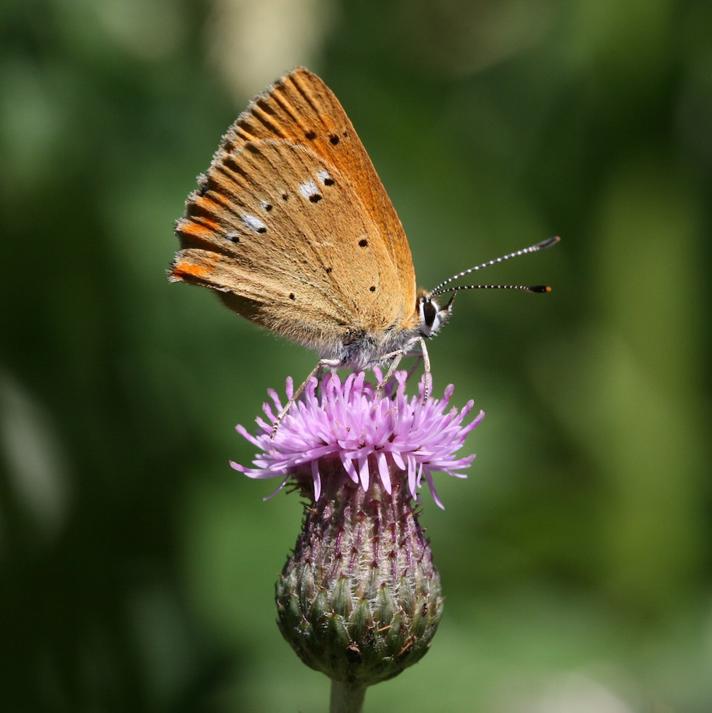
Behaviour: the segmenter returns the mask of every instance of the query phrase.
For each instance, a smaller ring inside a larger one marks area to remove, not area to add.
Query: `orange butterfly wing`
[[[315,324],[329,342],[343,326],[380,330],[389,326],[412,327],[415,316],[415,278],[410,249],[402,225],[365,150],[343,108],[324,82],[306,69],[298,68],[275,83],[268,92],[257,97],[226,133],[201,188],[189,197],[187,215],[176,227],[184,248],[173,267],[172,278],[205,285],[239,297],[224,300],[244,316],[298,341],[299,327],[290,335],[290,321],[295,319],[294,305],[278,297],[280,286],[298,284],[301,296],[313,297],[299,305],[299,311],[314,332]],[[266,223],[257,217],[258,197],[256,189],[276,203],[282,188],[275,179],[283,170],[292,180],[298,176],[295,162],[315,175],[335,177],[326,179],[337,210],[325,222],[304,212],[282,213],[261,214],[281,239],[262,246],[252,257],[243,242],[239,251],[225,241],[226,234],[239,243],[239,232],[233,219],[236,208],[250,210],[247,217],[258,232],[266,231]],[[332,276],[338,290],[306,266],[319,266],[332,253],[341,260],[341,274]],[[365,277],[348,274],[357,263],[371,285],[372,299],[357,303],[352,296],[363,292],[348,288],[350,281],[360,288]],[[267,317],[259,311],[259,298],[265,288],[272,296]],[[286,245],[293,249],[292,270],[283,270],[289,262],[279,257]],[[355,246],[359,237],[370,243],[368,260]],[[225,204],[220,191],[205,190],[218,183],[233,198]],[[336,238],[326,245],[321,235],[327,223]],[[313,334],[305,343],[314,347],[320,339]],[[385,323],[395,317],[395,325]]]
[[[415,306],[416,284],[411,251],[403,226],[371,161],[351,122],[336,96],[318,76],[306,69],[299,67],[276,82],[269,93],[256,99],[240,117],[233,128],[236,148],[242,142],[257,138],[284,138],[295,143],[306,143],[316,153],[322,156],[349,180],[381,234],[397,268],[401,291],[408,305]]]

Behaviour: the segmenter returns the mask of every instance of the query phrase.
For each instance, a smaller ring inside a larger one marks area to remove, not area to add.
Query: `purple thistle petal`
[[[277,393],[274,389],[270,388],[267,391],[269,398],[271,398],[278,412],[282,411],[283,407]]]
[[[358,484],[359,480],[358,474],[354,466],[352,458],[347,458],[345,454],[341,454],[341,461],[344,469],[353,482]]]
[[[273,426],[265,422],[262,418],[258,416],[255,420],[259,428],[263,430],[265,434],[271,433]]]
[[[392,457],[395,464],[400,470],[405,471],[406,469],[406,465],[400,452],[394,449],[390,451]]]
[[[392,492],[391,481],[386,458],[385,453],[381,452],[377,454],[377,461],[380,477],[384,488],[389,495]]]
[[[315,502],[319,500],[321,492],[321,478],[318,466],[318,461],[314,460],[311,464],[312,475],[313,479],[314,491],[314,498]]]
[[[247,440],[255,446],[259,448],[262,447],[258,440],[249,433],[241,424],[237,424],[235,428],[236,431]]]
[[[417,493],[416,472],[416,464],[415,459],[412,455],[408,455],[408,485],[411,495],[415,498]]]
[[[477,427],[485,417],[485,413],[482,409],[478,414],[472,422],[463,428],[464,435],[466,435]]]
[[[435,503],[440,509],[444,510],[445,508],[442,502],[439,497],[433,481],[432,474],[429,468],[425,468],[424,470],[429,489]]]
[[[384,395],[376,395],[376,384],[367,380],[364,372],[350,374],[342,381],[337,373],[329,373],[318,382],[315,377],[310,379],[300,400],[292,404],[274,436],[272,432],[283,403],[289,403],[294,394],[292,379],[285,381],[286,402],[271,388],[263,410],[267,420],[257,416],[257,435],[251,435],[241,424],[236,427],[237,432],[259,450],[250,468],[231,461],[229,466],[252,479],[283,478],[278,493],[290,478],[300,473],[312,476],[314,500],[318,500],[323,490],[322,470],[330,478],[339,477],[339,466],[344,477],[367,491],[371,482],[371,467],[377,468],[377,477],[387,494],[392,492],[394,478],[402,477],[411,496],[416,499],[424,478],[438,507],[442,507],[432,476],[433,471],[441,471],[458,478],[466,477],[461,471],[470,466],[475,455],[458,456],[466,437],[485,418],[482,410],[469,424],[466,420],[475,403],[470,401],[460,409],[448,406],[455,390],[451,385],[446,388],[441,398],[422,399],[424,382],[421,377],[418,388],[419,396],[406,394],[408,373],[399,370],[384,388]],[[325,471],[319,463],[327,460],[332,464]],[[383,374],[374,372],[378,380]]]
[[[468,475],[464,473],[460,473],[454,472],[450,470],[447,470],[443,468],[442,471],[443,472],[452,477],[454,477],[460,479],[467,479]]]
[[[368,491],[369,479],[368,457],[360,457],[359,460],[359,474],[362,487],[364,491]]]
[[[269,403],[265,402],[262,406],[262,412],[266,415],[268,419],[274,423],[277,419]]]

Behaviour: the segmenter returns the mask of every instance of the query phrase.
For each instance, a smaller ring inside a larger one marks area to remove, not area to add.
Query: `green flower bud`
[[[364,687],[393,677],[417,661],[427,652],[441,617],[443,604],[439,574],[433,564],[430,545],[418,521],[418,508],[399,478],[393,477],[392,493],[388,494],[376,478],[366,491],[342,477],[330,477],[330,464],[320,463],[326,488],[317,502],[310,498],[305,504],[302,530],[276,584],[276,597],[279,629],[304,663],[335,680],[357,687]],[[311,476],[302,482],[310,486]],[[310,492],[310,487],[303,487],[303,494]]]

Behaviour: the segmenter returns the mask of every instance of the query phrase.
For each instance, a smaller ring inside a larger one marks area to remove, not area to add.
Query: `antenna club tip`
[[[536,248],[540,250],[545,249],[552,247],[558,243],[559,243],[561,239],[559,235],[555,235],[542,241],[536,245]]]

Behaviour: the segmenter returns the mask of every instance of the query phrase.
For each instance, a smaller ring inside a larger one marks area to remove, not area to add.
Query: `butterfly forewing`
[[[183,249],[176,258],[172,278],[202,284],[225,293],[228,305],[252,320],[308,346],[348,338],[348,333],[409,326],[414,316],[415,286],[411,255],[402,226],[369,159],[342,107],[320,78],[300,68],[277,82],[268,94],[258,97],[227,133],[197,191],[189,197],[186,216],[177,226]]]

